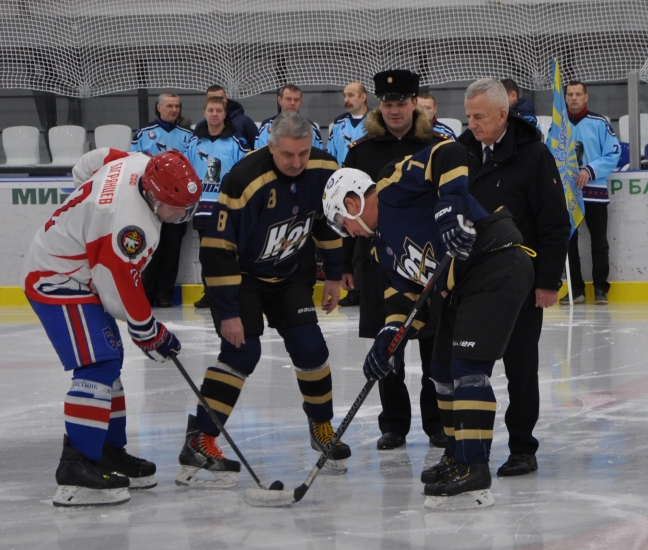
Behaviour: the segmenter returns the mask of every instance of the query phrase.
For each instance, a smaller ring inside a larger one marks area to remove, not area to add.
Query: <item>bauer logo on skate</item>
[[[120,231],[117,241],[121,252],[129,258],[134,258],[144,247],[145,249],[146,241],[143,230],[136,226],[128,226]]]

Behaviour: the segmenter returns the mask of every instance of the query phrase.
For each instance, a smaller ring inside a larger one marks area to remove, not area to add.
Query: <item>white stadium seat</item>
[[[459,119],[453,118],[438,118],[438,121],[450,127],[453,131],[457,137],[463,132],[463,127],[462,123]]]
[[[66,125],[52,127],[49,131],[49,139],[50,149],[52,156],[52,161],[51,165],[60,166],[73,166],[81,157],[85,153],[86,130],[82,126]]]
[[[643,152],[648,141],[648,114],[644,113],[640,113],[640,151]],[[629,142],[629,115],[624,115],[619,118],[619,140],[622,142]]]
[[[543,137],[543,141],[546,142],[548,137],[552,122],[552,116],[537,116],[538,124],[541,130]]]
[[[95,144],[96,148],[109,147],[122,151],[128,152],[130,149],[132,137],[132,131],[129,126],[117,124],[110,124],[96,127],[94,133]]]
[[[40,133],[37,128],[29,126],[15,126],[6,128],[2,132],[2,139],[6,160],[5,166],[25,166],[38,164],[40,162],[39,147],[39,139]]]

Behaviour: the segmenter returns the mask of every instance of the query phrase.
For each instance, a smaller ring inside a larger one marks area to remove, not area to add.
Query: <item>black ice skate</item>
[[[105,506],[125,503],[130,500],[129,485],[129,478],[124,476],[112,474],[97,463],[88,459],[79,451],[69,446],[69,439],[65,434],[61,461],[56,472],[56,480],[59,486],[53,501],[54,506],[66,507],[85,506]]]
[[[308,421],[311,444],[313,449],[322,453],[334,437],[335,433],[329,420],[323,423],[317,423],[309,418]],[[339,440],[335,447],[330,454],[324,466],[327,470],[338,473],[345,473],[347,470],[347,460],[351,455],[350,447]]]
[[[421,473],[421,482],[426,484],[431,483],[436,483],[444,473],[453,468],[456,465],[454,456],[444,454],[438,463]]]
[[[490,491],[491,483],[491,475],[488,463],[465,464],[456,462],[454,467],[445,472],[436,483],[426,484],[424,490],[426,498],[424,505],[429,508],[450,510],[458,509],[486,507],[494,505],[494,500]]]
[[[157,483],[155,476],[156,469],[156,465],[149,461],[129,455],[124,448],[118,448],[106,441],[103,447],[102,456],[98,463],[102,467],[111,472],[123,475],[129,477],[130,481],[130,489],[146,489],[155,487]]]
[[[177,485],[184,486],[213,488],[217,489],[232,487],[237,483],[240,470],[240,462],[226,459],[217,443],[216,438],[198,430],[195,426],[196,420],[195,416],[189,415],[186,440],[179,457],[181,469],[175,480]],[[201,471],[210,472],[210,478],[200,478],[197,474]]]

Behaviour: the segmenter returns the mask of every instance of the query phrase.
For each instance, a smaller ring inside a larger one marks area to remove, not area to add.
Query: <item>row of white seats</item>
[[[31,166],[40,164],[39,142],[40,132],[37,128],[29,126],[6,127],[2,132],[2,142],[7,162],[2,166]],[[64,125],[51,128],[48,133],[52,162],[46,166],[73,166],[86,151],[86,131],[83,127],[71,125]],[[94,134],[96,147],[110,147],[129,152],[132,138],[132,131],[128,126],[115,124],[96,127]]]

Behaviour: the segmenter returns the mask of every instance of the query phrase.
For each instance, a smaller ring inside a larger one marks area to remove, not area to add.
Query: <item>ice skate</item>
[[[66,434],[60,463],[56,473],[56,480],[59,486],[53,501],[53,505],[58,507],[105,506],[122,504],[130,501],[129,484],[129,478],[124,476],[112,474],[97,463],[88,459],[79,451],[69,446],[68,436]]]
[[[426,498],[424,506],[428,508],[446,510],[450,510],[474,508],[483,508],[492,506],[495,502],[490,491],[491,483],[491,476],[488,464],[484,463],[471,464],[455,463],[455,467],[442,474],[438,482],[425,485],[424,492]]]
[[[421,482],[427,484],[432,483],[436,483],[444,473],[456,465],[454,456],[444,454],[438,463],[421,473]]]
[[[328,446],[335,434],[330,422],[317,423],[309,418],[308,420],[311,443],[311,447],[315,450],[320,452],[320,456]],[[338,473],[346,473],[348,468],[347,465],[347,460],[351,455],[350,447],[339,440],[335,447],[332,451],[324,466],[327,471]]]
[[[240,462],[226,459],[217,443],[216,438],[198,430],[195,426],[196,418],[190,414],[185,444],[179,456],[181,468],[175,480],[176,484],[181,486],[202,487],[216,489],[228,488],[237,484],[240,467]]]
[[[157,486],[157,481],[155,477],[156,465],[150,461],[132,456],[126,452],[125,448],[118,448],[106,441],[103,447],[102,456],[98,463],[102,467],[108,471],[129,477],[130,481],[130,489],[148,489]]]

